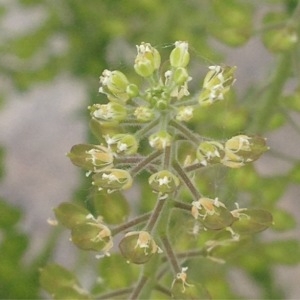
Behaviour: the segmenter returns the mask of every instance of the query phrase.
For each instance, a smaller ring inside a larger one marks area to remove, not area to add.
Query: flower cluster
[[[236,67],[224,66],[210,66],[203,83],[203,89],[195,96],[190,96],[188,85],[192,79],[187,69],[190,59],[188,42],[177,40],[166,64],[162,65],[159,51],[148,43],[143,43],[137,47],[137,55],[135,59],[133,69],[144,81],[140,86],[131,81],[120,70],[104,70],[100,77],[100,85],[99,92],[106,96],[107,102],[96,103],[88,107],[91,129],[99,141],[98,144],[80,144],[73,146],[67,155],[73,164],[87,171],[87,176],[91,176],[92,191],[99,195],[95,201],[107,201],[111,206],[112,198],[122,196],[122,191],[130,188],[136,176],[147,171],[149,188],[157,195],[157,202],[153,211],[111,229],[102,220],[109,220],[104,209],[92,214],[87,210],[72,204],[64,203],[55,209],[56,218],[71,231],[71,241],[81,249],[99,251],[107,255],[113,244],[112,237],[121,232],[125,233],[119,244],[120,252],[127,261],[136,264],[145,264],[154,256],[161,253],[172,256],[176,277],[171,285],[172,293],[180,295],[187,289],[192,290],[192,285],[187,282],[187,267],[179,267],[166,235],[168,224],[173,206],[191,212],[188,216],[197,227],[206,230],[219,231],[223,230],[231,233],[232,237],[223,242],[219,241],[204,244],[207,257],[219,261],[211,255],[214,247],[227,244],[231,241],[236,241],[241,233],[254,233],[266,229],[272,222],[272,216],[263,210],[237,209],[230,211],[222,201],[203,196],[196,185],[197,170],[217,163],[230,168],[240,168],[256,160],[268,149],[265,139],[259,136],[237,135],[225,140],[212,140],[202,137],[188,125],[194,118],[195,109],[204,109],[218,101],[224,100],[235,80],[234,75]],[[189,145],[189,153],[183,159],[179,150],[182,144]],[[176,200],[177,195],[185,195],[184,203]],[[189,194],[180,192],[185,186]],[[157,245],[162,242],[164,251]]]

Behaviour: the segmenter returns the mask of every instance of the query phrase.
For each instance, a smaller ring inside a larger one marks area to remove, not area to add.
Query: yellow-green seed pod
[[[188,50],[188,43],[183,41],[178,41],[176,42],[175,43],[175,47],[172,51],[170,55],[170,63],[172,67],[183,67],[183,68],[187,66],[189,62],[190,56]]]
[[[95,104],[89,107],[90,112],[92,117],[98,120],[103,124],[117,124],[121,121],[125,120],[127,116],[126,106],[113,102],[109,102],[111,103],[103,104]]]
[[[141,45],[137,46],[137,53],[138,51],[135,61],[134,68],[137,74],[143,77],[148,77],[152,75],[154,71],[158,69],[160,65],[161,61],[160,55],[159,52],[148,43],[142,43]]]

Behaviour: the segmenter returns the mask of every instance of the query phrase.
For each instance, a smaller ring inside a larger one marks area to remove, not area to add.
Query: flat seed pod
[[[231,226],[234,232],[238,233],[239,234],[252,234],[260,232],[266,229],[272,225],[273,223],[273,218],[271,213],[265,210],[261,209],[240,209],[235,211],[234,212],[234,213],[238,218]]]

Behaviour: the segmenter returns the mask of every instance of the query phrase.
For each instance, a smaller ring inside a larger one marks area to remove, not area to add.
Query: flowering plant
[[[100,93],[105,94],[108,101],[104,104],[97,103],[89,106],[91,129],[99,140],[98,144],[80,144],[73,146],[68,155],[73,164],[86,170],[86,175],[91,178],[91,194],[94,206],[88,209],[74,203],[63,203],[54,209],[57,220],[71,230],[71,241],[82,250],[101,252],[97,257],[112,255],[116,234],[123,234],[118,246],[125,261],[142,266],[140,279],[125,290],[120,290],[118,295],[129,294],[132,299],[148,296],[151,290],[157,290],[166,295],[178,298],[206,297],[210,293],[194,278],[188,279],[188,265],[193,257],[202,257],[218,262],[224,262],[223,255],[218,256],[218,249],[235,247],[244,240],[244,236],[253,234],[267,229],[272,223],[272,214],[262,209],[252,209],[232,207],[227,199],[212,198],[202,192],[197,183],[200,171],[220,165],[232,169],[240,168],[258,159],[268,148],[265,139],[259,136],[240,134],[224,140],[203,137],[188,124],[196,118],[195,111],[204,110],[218,102],[226,100],[235,81],[235,67],[225,66],[210,66],[207,74],[204,79],[202,90],[194,95],[190,94],[188,85],[192,79],[187,68],[190,58],[188,43],[183,41],[176,41],[166,64],[162,66],[160,53],[147,42],[137,46],[137,54],[134,64],[134,71],[145,80],[145,84],[138,85],[131,81],[119,70],[104,70],[100,78]],[[133,184],[142,174],[146,174],[150,189],[157,200],[150,211],[129,219],[129,211],[122,207],[122,201],[126,202],[123,191],[134,188]],[[171,225],[174,221],[174,212],[181,214],[183,234],[191,239],[190,231],[197,235],[201,230],[205,235],[205,239],[201,238],[190,250],[173,236]],[[121,200],[113,205],[120,211],[117,222],[111,222],[105,209],[95,210],[99,202],[112,202],[114,198]],[[80,289],[71,281],[67,284],[48,288],[56,297],[65,291],[67,285],[79,297],[87,297],[87,292]],[[154,282],[155,278],[167,277],[164,285]],[[169,272],[174,275],[168,280]],[[43,283],[47,287],[47,279]]]

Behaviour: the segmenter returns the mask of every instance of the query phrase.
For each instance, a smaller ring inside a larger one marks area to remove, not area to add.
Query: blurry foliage
[[[133,55],[130,51],[132,45],[147,41],[163,50],[176,40],[187,40],[195,51],[191,53],[206,65],[212,62],[222,62],[222,53],[213,45],[217,41],[231,47],[243,46],[253,36],[261,38],[266,47],[275,58],[275,62],[270,71],[271,76],[262,82],[254,82],[249,90],[243,91],[239,102],[233,92],[227,100],[197,113],[197,121],[193,125],[195,129],[201,122],[201,132],[215,138],[226,137],[242,132],[253,132],[264,136],[289,122],[300,133],[299,125],[289,116],[300,111],[299,80],[299,37],[300,3],[296,0],[255,1],[239,0],[168,1],[148,0],[135,1],[119,0],[18,0],[0,8],[0,20],[4,20],[10,11],[10,5],[18,5],[20,13],[38,8],[42,13],[42,21],[31,31],[25,31],[15,36],[6,35],[0,42],[0,62],[1,76],[16,89],[24,91],[43,81],[49,82],[63,72],[81,78],[90,88],[90,102],[96,97],[97,79],[104,68],[124,68],[130,74]],[[244,199],[250,207],[262,207],[271,211],[275,220],[272,229],[278,236],[274,241],[264,240],[265,235],[245,239],[243,245],[219,254],[227,260],[225,266],[200,258],[189,265],[189,273],[194,282],[203,283],[213,298],[241,299],[243,295],[237,294],[232,284],[226,280],[226,275],[232,266],[242,269],[259,285],[264,299],[284,299],[284,287],[276,286],[273,270],[276,265],[294,265],[300,262],[300,251],[299,240],[282,238],[279,233],[286,233],[297,226],[294,217],[278,205],[287,188],[300,184],[300,157],[290,158],[271,148],[270,155],[290,162],[291,169],[284,174],[273,176],[261,176],[254,166],[250,166],[234,171],[215,168],[204,172],[199,186],[207,194],[216,194],[227,201],[225,205],[233,205],[240,198]],[[23,212],[8,203],[9,199],[0,199],[0,298],[32,299],[40,297],[37,271],[51,255],[50,247],[32,262],[26,263],[23,258],[30,240],[17,225]],[[96,295],[107,289],[125,288],[138,279],[137,266],[127,265],[117,253],[110,258],[94,263],[96,272],[100,273],[101,279],[90,283],[92,295]],[[60,266],[53,264],[45,267],[40,280],[45,290],[53,292],[52,278],[60,278],[59,285],[66,280],[67,284],[61,288],[60,299],[70,295],[81,300],[89,297],[79,283],[75,275]],[[149,211],[153,204],[149,198],[149,188],[142,190],[142,201],[139,205],[142,211]],[[184,230],[178,216],[178,223],[173,225],[174,239],[180,241],[180,231]],[[285,85],[294,78],[298,86],[287,95],[284,91]],[[265,7],[263,19],[254,19],[253,15]],[[82,190],[76,197],[80,203],[86,202],[86,196]],[[0,175],[4,173],[2,150],[0,156]],[[199,287],[199,297],[207,298],[206,290]],[[1,102],[7,91],[4,85],[0,94]],[[157,290],[152,298],[164,297]],[[114,224],[114,216],[109,215],[109,208],[107,218]],[[140,182],[142,188],[148,183],[142,178]],[[164,278],[163,284],[167,284],[173,278]],[[102,211],[102,206],[90,208]],[[218,184],[218,191],[212,177]],[[68,289],[70,281],[73,288]],[[122,270],[116,274],[115,269]]]

